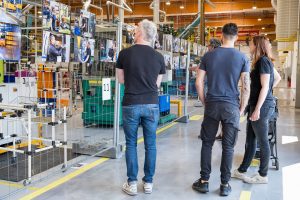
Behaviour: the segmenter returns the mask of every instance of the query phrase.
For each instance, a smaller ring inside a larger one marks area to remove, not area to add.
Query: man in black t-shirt
[[[211,169],[212,146],[213,146],[220,122],[222,123],[223,136],[222,141],[221,177],[220,196],[228,196],[231,192],[231,187],[229,183],[231,176],[231,171],[233,158],[234,148],[239,128],[240,115],[243,113],[248,102],[250,91],[250,87],[249,74],[250,68],[248,59],[245,55],[234,48],[234,44],[238,37],[238,28],[236,24],[231,23],[224,25],[222,31],[222,38],[223,42],[222,46],[207,53],[203,56],[196,82],[196,85],[200,99],[205,106],[204,119],[202,123],[201,134],[202,145],[201,154],[201,178],[193,184],[193,189],[206,194],[209,190],[209,181]],[[242,85],[241,102],[239,96],[238,83],[241,78]],[[204,95],[204,79],[207,75],[207,96]]]
[[[157,28],[155,24],[148,20],[142,20],[136,28],[135,33],[135,45],[120,52],[117,62],[117,76],[120,83],[124,83],[125,87],[125,95],[123,101],[123,124],[126,140],[126,157],[127,173],[128,179],[123,186],[123,191],[130,195],[137,195],[137,189],[138,162],[137,153],[137,133],[140,122],[142,124],[145,144],[145,158],[144,171],[145,175],[143,178],[144,188],[144,192],[148,194],[152,193],[153,181],[153,177],[155,172],[156,158],[156,131],[159,118],[158,95],[158,90],[162,79],[162,75],[165,74],[165,65],[163,56],[159,53],[155,51],[153,47],[157,33]]]

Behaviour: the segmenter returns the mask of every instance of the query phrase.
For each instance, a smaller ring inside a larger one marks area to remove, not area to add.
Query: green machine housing
[[[102,80],[82,80],[83,90],[83,110],[82,117],[84,126],[91,125],[114,125],[114,109],[115,91],[116,85],[115,80],[111,80],[111,100],[103,101],[102,94]],[[120,90],[120,95],[121,103],[124,96],[124,85],[121,85]],[[122,109],[120,109],[120,115],[119,122],[121,126],[123,124],[122,117]]]

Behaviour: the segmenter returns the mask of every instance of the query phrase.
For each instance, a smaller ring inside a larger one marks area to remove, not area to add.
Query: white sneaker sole
[[[144,188],[144,193],[147,194],[151,194],[152,192],[153,191],[145,190]]]
[[[123,188],[122,187],[122,191],[131,196],[136,196],[138,193],[131,192]]]

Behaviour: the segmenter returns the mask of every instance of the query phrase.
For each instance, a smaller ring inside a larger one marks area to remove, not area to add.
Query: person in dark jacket
[[[48,61],[51,62],[57,62],[57,58],[58,56],[62,56],[62,50],[63,50],[60,44],[57,44],[57,42],[54,35],[51,35],[50,38],[50,45],[48,55]]]

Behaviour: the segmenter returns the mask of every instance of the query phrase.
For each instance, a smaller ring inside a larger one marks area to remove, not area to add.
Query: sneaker
[[[199,179],[197,181],[193,183],[192,188],[197,191],[201,193],[205,193],[209,192],[209,183],[207,182],[203,182],[203,180]]]
[[[238,169],[235,169],[233,172],[231,177],[234,178],[235,178],[239,179],[244,180],[245,176],[246,178],[246,173],[239,172]]]
[[[220,187],[220,196],[226,196],[230,195],[230,194],[232,190],[230,185],[228,184],[223,185],[225,184],[221,184]]]
[[[216,137],[215,139],[219,141],[222,141],[222,135],[221,134],[217,136]]]
[[[143,182],[144,193],[147,194],[151,194],[153,189],[153,183],[149,183]]]
[[[245,183],[254,184],[266,184],[268,183],[268,179],[267,175],[266,177],[263,177],[258,174],[257,174],[252,177],[245,177],[244,180]]]
[[[127,182],[123,184],[122,190],[129,195],[134,196],[138,194],[137,191],[137,183],[135,182],[131,182],[129,183]]]

